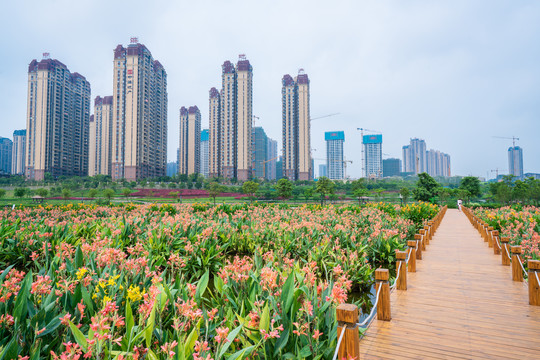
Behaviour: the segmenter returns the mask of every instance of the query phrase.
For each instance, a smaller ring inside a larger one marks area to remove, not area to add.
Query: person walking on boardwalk
[[[462,201],[463,200],[459,199],[457,201],[458,210],[461,212]]]

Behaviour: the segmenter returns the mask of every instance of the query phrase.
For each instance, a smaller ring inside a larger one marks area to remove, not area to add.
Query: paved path
[[[408,291],[395,290],[391,295],[392,320],[388,322],[374,320],[360,344],[362,359],[540,359],[540,307],[528,305],[528,291],[525,283],[512,282],[511,267],[501,266],[501,257],[495,255],[471,224],[463,213],[449,209],[434,237],[423,254],[423,260],[417,261],[417,273],[408,273]]]

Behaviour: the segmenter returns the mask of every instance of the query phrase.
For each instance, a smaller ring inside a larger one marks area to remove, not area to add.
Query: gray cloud
[[[28,63],[46,51],[91,81],[92,96],[112,94],[112,50],[118,44],[128,44],[130,36],[137,36],[167,69],[169,100],[169,159],[175,159],[178,142],[178,109],[183,105],[197,105],[202,111],[204,124],[208,123],[208,89],[220,86],[220,66],[225,59],[236,60],[239,53],[245,53],[254,67],[254,112],[269,135],[281,142],[281,77],[286,73],[294,74],[303,67],[311,78],[311,112],[313,117],[337,112],[341,115],[313,121],[312,132],[314,158],[326,157],[323,131],[346,130],[345,156],[355,162],[347,170],[351,176],[360,176],[360,136],[357,126],[383,132],[383,152],[401,158],[401,147],[412,137],[424,137],[429,148],[439,149],[452,155],[453,174],[485,176],[490,169],[507,169],[506,151],[511,141],[492,139],[492,135],[520,137],[519,145],[523,147],[525,172],[540,172],[540,142],[536,141],[540,128],[540,50],[538,43],[540,32],[540,3],[533,1],[406,1],[191,1],[57,1],[12,1],[3,5],[0,24],[2,54],[0,72],[0,136],[10,136],[13,130],[25,127]]]

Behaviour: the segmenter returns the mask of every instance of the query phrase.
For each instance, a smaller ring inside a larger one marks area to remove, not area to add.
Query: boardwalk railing
[[[416,266],[417,260],[422,260],[422,253],[429,244],[441,222],[448,207],[444,206],[434,218],[430,221],[414,236],[414,240],[407,241],[408,251],[396,251],[396,278],[391,286],[389,282],[389,269],[375,269],[375,285],[376,297],[371,312],[362,323],[358,323],[359,315],[359,310],[357,306],[353,304],[342,304],[337,307],[336,312],[336,316],[338,323],[337,335],[338,339],[333,359],[360,359],[359,331],[359,327],[369,326],[374,317],[375,310],[376,311],[378,320],[391,321],[390,293],[395,289],[400,290],[407,290],[407,272],[416,272]]]
[[[463,211],[473,226],[478,230],[485,242],[487,242],[489,247],[493,247],[495,255],[501,255],[501,264],[504,266],[512,266],[512,277],[513,281],[523,282],[525,273],[527,276],[529,294],[529,305],[540,306],[540,261],[534,260],[527,260],[528,272],[526,270],[521,257],[522,250],[521,246],[509,246],[510,239],[506,237],[499,238],[499,232],[489,225],[479,217],[474,214],[470,209],[462,206]]]

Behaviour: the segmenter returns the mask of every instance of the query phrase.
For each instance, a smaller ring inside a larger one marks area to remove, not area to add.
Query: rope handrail
[[[524,267],[520,256],[518,256],[518,261],[523,271],[526,275],[528,274]]]
[[[408,264],[410,257],[410,253],[412,252],[412,248],[409,248],[407,256],[405,263]]]
[[[498,236],[495,241],[495,242],[497,246],[500,250],[502,249],[499,243]]]
[[[538,272],[536,270],[535,272],[535,276],[537,281],[537,285],[540,285],[540,281],[538,276]]]
[[[333,360],[336,360],[337,358],[337,357],[341,343],[343,339],[344,334],[347,327],[347,325],[345,324],[342,331],[336,347],[335,354],[334,352]]]
[[[376,295],[376,301],[372,308],[371,312],[370,313],[362,323],[358,323],[358,326],[364,326],[372,317],[373,316],[377,306],[380,296],[380,292],[383,286],[382,287],[382,283],[379,287],[379,288]]]
[[[504,246],[505,251],[511,263],[512,259],[512,257],[509,253],[507,247],[508,249],[508,246]]]
[[[393,284],[393,285],[390,286],[390,289],[394,289],[396,287],[398,280],[400,276],[401,271],[402,261],[400,261],[397,271],[397,275]]]

